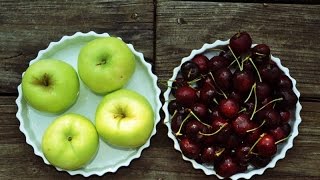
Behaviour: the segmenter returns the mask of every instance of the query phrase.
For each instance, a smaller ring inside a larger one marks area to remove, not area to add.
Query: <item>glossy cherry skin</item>
[[[214,72],[214,75],[215,81],[218,86],[221,90],[225,91],[229,90],[232,86],[232,73],[229,68],[222,68]]]
[[[208,71],[208,64],[209,60],[206,56],[202,54],[199,54],[195,56],[191,61],[198,65],[199,71],[202,74],[206,74]]]
[[[284,74],[283,74],[279,76],[279,80],[277,85],[279,89],[292,89],[293,85],[292,82],[290,78]]]
[[[223,177],[229,177],[235,174],[239,171],[239,167],[238,163],[234,158],[230,157],[224,157],[220,162],[215,165],[215,169],[218,175],[222,176]]]
[[[184,137],[186,138],[182,138],[179,144],[180,144],[180,147],[183,154],[187,157],[193,159],[197,159],[201,151],[200,145],[193,141],[188,138]]]
[[[238,113],[240,108],[238,102],[237,102],[233,99],[222,99],[219,103],[219,110],[224,116],[228,118],[232,118],[236,117]]]
[[[199,77],[200,73],[200,72],[199,68],[197,64],[191,61],[187,61],[185,62],[181,65],[181,69],[180,70],[182,75],[185,80],[190,81],[198,77]]]
[[[189,86],[183,86],[179,88],[176,91],[175,95],[177,103],[185,107],[191,107],[197,100],[198,99],[197,92],[196,90]]]
[[[252,40],[250,35],[246,32],[240,32],[238,33],[237,33],[230,38],[230,44],[229,42],[230,47],[234,53],[236,55],[240,55],[245,53],[249,51],[252,44]]]
[[[257,65],[260,65],[265,63],[270,60],[270,50],[269,46],[268,46],[265,44],[260,44],[256,45],[256,46],[252,48],[251,53],[252,51],[252,58]]]
[[[276,154],[277,150],[277,144],[276,146],[274,137],[268,134],[265,134],[259,141],[256,146],[257,151],[260,156],[265,157],[271,157]]]
[[[229,63],[228,59],[224,58],[226,57],[220,56],[215,56],[213,57],[209,60],[208,65],[209,71],[215,72],[216,71],[222,68],[226,68],[230,63]]]
[[[242,70],[244,71],[237,70],[234,74],[233,77],[233,88],[239,92],[242,93],[246,93],[250,91],[254,83],[254,77],[252,73],[253,72],[247,71]]]
[[[235,133],[239,136],[243,136],[248,133],[247,132],[248,130],[253,129],[253,125],[249,115],[244,113],[240,113],[242,114],[239,114],[237,118],[233,121],[232,122],[232,127]]]

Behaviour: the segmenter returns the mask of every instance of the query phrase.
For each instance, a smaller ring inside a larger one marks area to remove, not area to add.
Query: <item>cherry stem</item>
[[[213,102],[217,104],[218,105],[219,105],[218,100],[217,102],[216,98],[213,98]]]
[[[257,111],[256,110],[257,106],[257,102],[256,87],[256,82],[253,86],[255,87],[253,88],[254,94],[254,100],[255,100],[253,113],[252,114],[250,118],[250,120],[252,120],[254,116]]]
[[[202,122],[197,116],[198,115],[194,114],[194,111],[193,113],[191,109],[188,109],[190,114],[196,118],[200,123],[208,127],[209,127],[211,126],[207,124]]]
[[[262,82],[262,80],[259,72],[256,66],[251,58],[249,56],[249,60],[255,69],[256,71],[260,82]]]
[[[258,143],[266,134],[264,133],[262,134],[261,134],[259,138],[253,145],[250,149],[248,154],[250,154],[254,148]]]
[[[224,123],[218,130],[212,133],[208,134],[200,132],[198,133],[205,136],[211,136],[216,134],[220,132],[228,123]]]
[[[192,80],[186,83],[191,84],[192,84],[198,81],[202,80],[202,78],[197,78]]]
[[[223,49],[213,48],[210,50],[219,51],[225,51]]]
[[[269,102],[257,110],[256,111],[255,113],[261,110],[270,104],[276,102],[276,101],[280,101],[284,99],[282,98],[278,98],[276,99],[275,99]]]
[[[242,112],[246,111],[246,108],[242,108],[238,113],[238,114]]]
[[[226,99],[227,99],[227,95],[221,90],[219,86],[217,86],[217,84],[211,72],[209,72],[210,75],[212,79],[221,93],[220,96],[222,94],[225,98]],[[219,94],[219,93],[218,92],[218,94]]]
[[[279,142],[280,143],[288,139],[289,139],[289,138],[291,135],[288,136],[275,142],[276,146]]]
[[[244,62],[248,60],[249,60],[250,56],[247,56],[246,58],[241,61],[241,66],[243,70]]]
[[[191,115],[191,113],[189,113],[182,122],[177,133],[174,134],[177,136],[182,135],[181,132],[182,127],[185,122]]]
[[[171,119],[177,114],[177,110],[176,109],[171,117]],[[169,121],[170,120],[166,119],[165,118],[164,123],[168,123]]]
[[[254,131],[260,128],[264,125],[266,121],[264,119],[263,122],[257,127],[246,131],[247,133],[250,132]]]
[[[252,91],[253,93],[255,86],[256,88],[256,84],[255,83],[252,87],[248,96],[244,102],[245,103],[249,100],[252,94]]]
[[[222,148],[220,149],[216,151],[215,150],[215,154],[218,158],[225,150],[225,148]]]
[[[229,45],[228,46],[228,47],[234,57],[237,62],[238,65],[240,69],[241,72],[242,70],[242,68],[238,59],[234,53]]]

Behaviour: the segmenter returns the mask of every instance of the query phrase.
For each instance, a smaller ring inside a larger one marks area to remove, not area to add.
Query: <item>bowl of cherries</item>
[[[182,59],[181,64],[174,69],[172,78],[168,80],[168,88],[164,94],[165,101],[163,108],[165,115],[164,122],[168,129],[168,135],[174,142],[174,148],[181,152],[183,159],[191,162],[194,168],[203,170],[206,175],[216,175],[219,179],[227,178],[236,179],[243,178],[248,179],[255,175],[261,175],[268,168],[273,168],[278,160],[284,158],[288,149],[292,148],[294,139],[298,134],[298,127],[301,122],[300,112],[302,107],[299,101],[300,94],[296,87],[296,81],[290,75],[288,69],[281,64],[280,59],[271,55],[269,47],[265,44],[252,44],[252,37],[246,32],[239,32],[226,41],[218,40],[211,44],[204,44],[201,49],[193,50],[189,56]]]

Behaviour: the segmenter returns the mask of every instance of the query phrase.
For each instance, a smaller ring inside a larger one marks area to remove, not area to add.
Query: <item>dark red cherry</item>
[[[237,33],[230,38],[230,44],[229,42],[230,47],[235,55],[240,55],[245,53],[249,51],[251,47],[252,43],[252,40],[250,36],[247,32],[240,32],[238,33]]]
[[[251,53],[252,51],[252,56],[251,56],[254,62],[258,65],[264,64],[265,63],[270,60],[270,50],[269,46],[268,46],[265,44],[260,44],[256,45],[256,46],[252,48]]]
[[[278,141],[287,137],[288,136],[287,132],[288,133],[285,129],[282,128],[282,126],[277,126],[279,127],[276,127],[270,130],[269,133],[272,137],[273,135],[274,140],[277,141]]]
[[[290,111],[286,110],[281,110],[280,113],[280,118],[282,123],[288,123],[290,120],[291,115]]]
[[[191,119],[186,123],[185,128],[185,133],[187,136],[187,137],[195,139],[199,133],[199,132],[203,132],[204,126],[204,125],[197,120]]]
[[[229,157],[226,157],[224,158],[215,165],[215,169],[217,173],[217,174],[223,177],[229,177],[237,173],[239,169],[239,166],[237,161],[233,158]]]
[[[197,143],[193,141],[188,138],[182,138],[179,144],[180,144],[180,147],[183,154],[187,157],[192,159],[196,159],[198,158],[201,151],[200,145]]]
[[[234,74],[233,77],[233,88],[241,93],[246,93],[250,91],[254,83],[254,77],[252,73],[253,72],[247,71],[242,70],[244,71],[237,70]]]
[[[265,157],[271,157],[276,154],[277,150],[277,144],[276,146],[274,137],[268,134],[265,134],[259,141],[256,146],[257,152],[260,156]]]
[[[264,82],[257,82],[256,87],[256,94],[259,101],[261,101],[265,99],[270,96],[271,96],[272,90],[269,84],[268,84]]]
[[[263,64],[260,68],[259,70],[262,80],[272,84],[278,81],[281,71],[278,66],[274,62],[270,61],[268,62],[270,63]]]
[[[240,102],[244,99],[243,98],[242,94],[241,94],[237,91],[233,91],[229,94],[229,98],[236,100],[234,101]]]
[[[175,95],[177,103],[183,106],[187,107],[191,107],[197,100],[198,99],[196,90],[189,86],[181,86],[183,87],[179,87],[176,91],[176,93]]]
[[[228,118],[232,118],[236,117],[238,113],[240,108],[238,102],[237,103],[234,99],[230,99],[231,98],[227,99],[222,99],[219,103],[219,110],[224,116]]]
[[[183,115],[179,114],[175,114],[171,119],[171,128],[174,133],[177,133],[185,117]]]
[[[172,115],[176,112],[179,107],[178,102],[177,104],[176,100],[171,100],[168,104],[168,110],[170,114],[171,115]]]
[[[217,91],[216,90],[213,86],[206,84],[208,85],[204,85],[199,91],[199,99],[201,103],[202,101],[202,103],[210,105],[210,104],[214,103],[213,100],[215,97]]]
[[[235,133],[239,136],[243,136],[248,133],[247,132],[248,130],[253,129],[253,125],[249,115],[244,113],[240,113],[242,114],[239,114],[237,118],[233,121],[232,122],[232,127]]]
[[[280,116],[279,112],[274,109],[266,109],[264,117],[264,119],[266,122],[266,124],[265,125],[269,127],[275,127],[279,125],[280,123]]]
[[[244,166],[244,165],[248,165],[249,162],[252,157],[252,154],[250,152],[251,147],[249,146],[245,146],[243,145],[239,147],[235,150],[235,154],[236,158],[240,164]]]
[[[252,131],[249,131],[246,136],[245,139],[245,143],[251,146],[259,139],[262,133],[262,132],[261,128],[257,128],[258,126],[258,125],[254,125],[252,129]]]
[[[283,89],[278,92],[277,91],[277,96],[283,98],[283,100],[278,102],[277,105],[278,105],[283,108],[286,109],[294,108],[295,107],[298,100],[297,96],[296,95],[293,91],[292,89]]]
[[[215,81],[219,88],[223,90],[224,91],[229,90],[232,86],[232,73],[229,68],[222,68],[214,72],[214,75]]]
[[[256,168],[260,168],[264,167],[268,165],[272,158],[270,157],[262,157],[258,155],[255,155],[251,158],[250,163],[250,164],[254,166]]]
[[[209,111],[208,107],[204,104],[200,103],[195,103],[191,108],[192,111],[196,116],[202,120],[206,119],[208,117]]]
[[[220,56],[216,56],[212,57],[209,61],[208,64],[209,71],[215,72],[216,71],[222,68],[227,67],[228,67],[229,63],[230,64],[228,60],[229,59],[224,58],[226,57]]]
[[[191,61],[198,65],[200,73],[202,74],[206,74],[208,71],[208,64],[209,60],[206,56],[202,54],[199,54],[195,56]]]
[[[183,86],[188,86],[188,82],[182,77],[178,77],[173,81],[172,85],[171,92],[174,96],[175,95],[176,89]]]
[[[279,80],[277,86],[278,84],[278,88],[283,89],[292,89],[293,85],[291,79],[287,76],[285,74],[281,74],[283,75],[280,75]]]
[[[184,62],[181,66],[181,70],[180,70],[182,75],[185,80],[190,81],[198,77],[199,77],[200,73],[200,72],[199,68],[197,64],[191,61],[188,61]]]
[[[211,146],[203,148],[201,155],[201,159],[203,163],[211,164],[215,161],[217,157],[216,156],[216,151],[215,147]]]

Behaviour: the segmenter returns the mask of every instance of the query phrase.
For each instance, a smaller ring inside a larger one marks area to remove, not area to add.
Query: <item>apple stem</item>
[[[266,121],[264,119],[263,122],[257,127],[246,131],[247,133],[250,132],[254,131],[260,128],[264,125]]]
[[[240,63],[238,59],[234,53],[229,45],[228,46],[228,47],[231,52],[237,63],[239,68],[240,68],[240,71],[242,71],[242,68]]]
[[[191,116],[191,113],[189,113],[184,119],[181,124],[177,133],[174,134],[177,136],[183,135],[181,133],[181,131],[182,127],[187,119]]]
[[[193,113],[191,109],[188,109],[190,114],[196,118],[200,123],[208,127],[212,127],[211,126],[207,124],[202,122],[197,116],[198,115],[194,114],[194,111]]]
[[[224,123],[218,130],[212,133],[208,134],[200,132],[198,133],[205,136],[211,136],[216,134],[220,132],[228,123]]]
[[[276,101],[280,101],[284,99],[282,98],[278,98],[276,99],[275,99],[269,102],[257,110],[256,111],[255,113],[261,110],[270,104],[276,102]]]
[[[259,138],[253,145],[250,149],[248,154],[250,154],[259,141],[267,134],[264,133],[262,134],[261,134]]]
[[[255,69],[256,71],[260,82],[262,82],[262,80],[259,72],[256,66],[251,58],[249,56],[249,60]]]
[[[288,139],[290,139],[288,138],[292,135],[288,135],[288,136],[275,142],[276,145]]]

